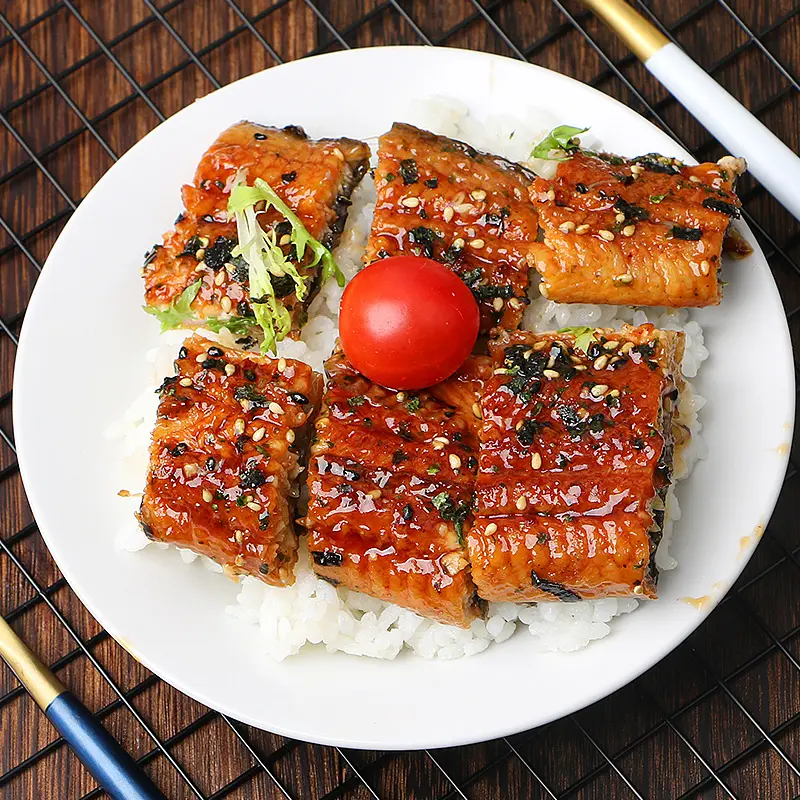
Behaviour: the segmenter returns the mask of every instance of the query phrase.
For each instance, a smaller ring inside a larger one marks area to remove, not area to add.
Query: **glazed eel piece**
[[[732,220],[740,216],[740,202],[734,191],[736,179],[746,169],[745,161],[727,156],[718,162],[690,166],[654,153],[630,160],[615,155],[578,151],[559,164],[553,181],[537,178],[530,187],[530,196],[538,211],[542,235],[530,248],[529,261],[541,275],[540,292],[554,302],[626,305],[687,307],[719,304],[723,292],[719,277],[724,238]]]
[[[481,329],[484,334],[497,325],[512,330],[519,326],[528,297],[530,267],[526,260],[528,249],[537,236],[537,214],[528,196],[528,187],[536,175],[521,166],[500,157],[478,151],[467,144],[401,123],[396,123],[380,139],[375,177],[377,201],[365,259],[367,264],[384,257],[402,254],[423,255],[446,264],[466,282],[478,301],[481,313]]]
[[[238,243],[236,223],[228,218],[228,203],[232,187],[238,180],[252,185],[257,177],[267,182],[300,220],[311,235],[329,249],[335,248],[346,220],[351,194],[367,170],[370,151],[365,143],[345,138],[311,140],[298,125],[279,129],[242,121],[223,131],[200,160],[193,183],[182,188],[184,208],[174,226],[146,256],[143,270],[146,306],[161,310],[169,309],[187,289],[202,281],[190,307],[189,324],[207,319],[252,318],[247,263],[242,257],[232,258],[232,250]],[[292,336],[297,334],[306,320],[306,309],[320,287],[320,265],[309,266],[314,256],[308,249],[296,270],[310,282],[310,291],[302,301],[297,299],[295,282],[288,275],[271,277],[275,293],[291,315]],[[296,254],[289,242],[290,224],[273,208],[257,217],[264,230],[274,229],[283,252],[296,262]]]
[[[195,334],[182,345],[175,363],[176,375],[166,378],[159,390],[160,399],[150,452],[150,466],[138,519],[148,538],[188,549],[217,561],[229,576],[252,575],[274,586],[293,584],[298,542],[295,526],[296,481],[301,467],[299,456],[307,442],[308,424],[319,405],[323,378],[304,363],[288,359],[272,359],[224,346]]]
[[[359,374],[339,351],[327,362],[328,383],[309,460],[308,544],[316,573],[331,582],[410,609],[422,615],[454,625],[466,626],[483,611],[470,575],[464,540],[470,525],[474,478],[477,467],[476,388],[489,361],[484,357],[470,360],[459,375],[431,390],[412,393],[384,389]]]
[[[629,595],[656,597],[657,570],[653,559],[664,521],[664,500],[671,481],[674,413],[681,388],[680,366],[684,344],[683,333],[660,330],[648,325],[575,334],[568,332],[538,334],[523,332],[501,335],[490,344],[494,369],[481,401],[480,463],[476,486],[476,517],[467,539],[472,572],[480,597],[492,601],[576,600]]]

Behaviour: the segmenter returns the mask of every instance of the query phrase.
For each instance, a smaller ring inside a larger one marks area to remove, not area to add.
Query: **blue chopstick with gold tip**
[[[100,723],[36,656],[22,641],[4,619],[0,616],[0,655],[99,784],[115,800],[167,800],[134,761],[108,733]]]

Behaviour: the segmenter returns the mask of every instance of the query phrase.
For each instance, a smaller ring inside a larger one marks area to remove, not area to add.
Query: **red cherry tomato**
[[[394,256],[375,262],[356,275],[345,289],[340,306],[340,340],[345,353],[354,367],[374,382],[393,389],[418,389],[430,386],[452,375],[469,355],[476,341],[479,328],[479,309],[470,291],[460,278],[444,266],[427,258],[412,256]]]

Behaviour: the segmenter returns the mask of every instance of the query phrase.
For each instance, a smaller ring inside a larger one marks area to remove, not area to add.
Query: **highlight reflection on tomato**
[[[461,279],[446,267],[430,259],[406,255],[386,258],[367,267],[352,279],[342,297],[339,322],[341,344],[350,363],[370,380],[393,389],[419,389],[430,386],[452,375],[470,354],[477,338],[479,327],[479,309],[470,291]]]

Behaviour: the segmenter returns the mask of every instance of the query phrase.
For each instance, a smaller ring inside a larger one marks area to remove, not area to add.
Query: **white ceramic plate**
[[[20,466],[32,507],[48,546],[70,584],[99,622],[159,676],[199,701],[247,723],[300,739],[357,747],[385,749],[446,746],[492,738],[541,724],[598,700],[642,673],[680,643],[705,617],[743,569],[774,506],[784,474],[794,408],[790,343],[781,303],[765,259],[748,233],[756,252],[746,260],[727,264],[724,304],[698,313],[712,355],[701,370],[698,389],[709,401],[702,415],[710,455],[679,490],[683,516],[676,528],[673,550],[681,566],[661,576],[660,599],[614,621],[611,635],[574,654],[534,654],[526,631],[476,657],[439,662],[408,656],[389,662],[314,651],[277,664],[259,660],[248,647],[248,628],[223,612],[237,592],[234,584],[156,552],[126,553],[114,548],[114,534],[122,523],[112,446],[101,434],[148,381],[143,354],[156,343],[157,325],[141,311],[140,257],[170,225],[179,209],[179,185],[190,180],[199,157],[220,130],[243,117],[274,125],[302,124],[312,136],[373,136],[383,131],[419,97],[439,93],[465,101],[474,113],[518,115],[529,106],[543,107],[561,121],[588,125],[608,149],[630,155],[653,151],[686,158],[680,147],[644,119],[605,95],[561,75],[515,61],[475,52],[430,48],[374,48],[305,59],[248,77],[197,101],[146,136],[99,181],[70,220],[51,253],[27,311],[16,367],[14,415]],[[707,598],[698,609],[681,598]]]

